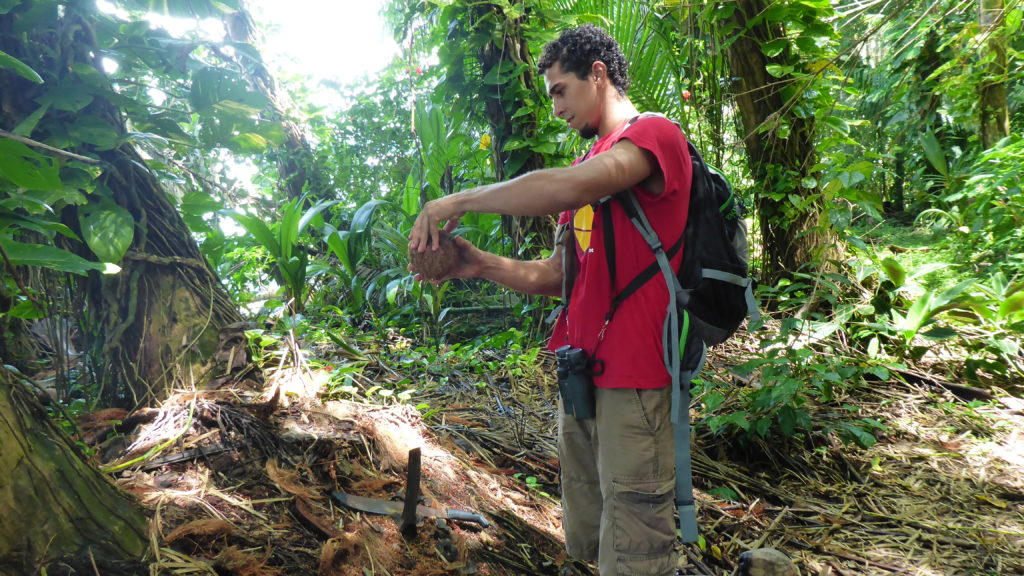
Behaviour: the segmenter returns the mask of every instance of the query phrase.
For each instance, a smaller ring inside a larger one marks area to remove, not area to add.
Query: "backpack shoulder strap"
[[[545,323],[552,324],[561,312],[568,309],[568,303],[577,274],[577,259],[575,254],[576,244],[574,227],[574,217],[567,222],[557,227],[555,232],[554,245],[561,248],[562,279],[561,284],[561,301],[546,318]]]
[[[669,300],[666,318],[663,328],[664,356],[663,360],[672,380],[672,421],[674,428],[676,471],[676,503],[681,534],[683,542],[696,542],[698,538],[695,504],[693,494],[689,412],[690,396],[689,389],[690,383],[702,369],[706,355],[706,345],[698,338],[691,338],[690,316],[685,306],[689,294],[682,288],[659,239],[648,221],[633,192],[624,193],[623,203],[630,206],[627,210],[634,225],[655,253],[658,266],[667,283]]]

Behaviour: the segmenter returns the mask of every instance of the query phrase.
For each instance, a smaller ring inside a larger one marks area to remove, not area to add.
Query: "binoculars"
[[[565,414],[571,415],[580,420],[590,419],[596,417],[596,402],[590,362],[584,350],[565,345],[555,350],[557,365],[557,380]]]

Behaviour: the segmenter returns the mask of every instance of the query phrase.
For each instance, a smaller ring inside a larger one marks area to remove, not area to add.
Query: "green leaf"
[[[85,275],[90,271],[95,270],[107,273],[116,273],[121,269],[117,266],[98,262],[92,262],[68,251],[52,246],[17,242],[6,237],[0,237],[0,242],[11,261],[16,266],[35,266],[73,274]]]
[[[306,210],[299,221],[297,230],[300,235],[313,219],[324,210],[338,203],[340,201],[331,201],[323,200]]]
[[[884,382],[889,380],[890,376],[890,371],[886,367],[882,366],[873,366],[866,371],[875,376],[880,380]]]
[[[326,235],[326,241],[330,249],[339,259],[344,269],[350,276],[354,276],[356,271],[349,255],[348,245],[350,236],[349,231],[334,231]]]
[[[266,224],[258,218],[253,216],[232,210],[228,210],[219,212],[234,219],[254,237],[258,243],[262,245],[270,254],[276,258],[280,255],[281,251],[277,238]]]
[[[948,327],[935,327],[920,334],[921,336],[931,340],[939,341],[954,338],[958,335],[957,331]]]
[[[920,138],[920,142],[923,148],[925,156],[931,165],[944,177],[948,176],[948,166],[946,157],[941,145],[933,131],[929,129]]]
[[[25,319],[29,320],[34,319],[41,319],[46,315],[45,311],[36,305],[36,303],[30,300],[24,300],[11,307],[6,313],[6,315],[17,318]]]
[[[19,122],[12,131],[15,134],[27,137],[30,137],[38,123],[49,109],[49,104],[45,104],[38,108]]]
[[[21,0],[0,0],[0,15],[9,13],[9,12],[22,3]]]
[[[241,118],[254,116],[256,112],[266,107],[267,103],[266,97],[250,90],[244,79],[238,74],[228,70],[210,67],[205,67],[194,72],[192,76],[192,84],[189,98],[195,110],[201,113],[213,111],[215,107],[225,114]]]
[[[795,70],[793,66],[786,65],[768,64],[765,68],[768,73],[774,77],[781,78],[790,74]]]
[[[134,237],[135,221],[131,214],[123,207],[108,199],[104,198],[99,203],[92,203],[79,208],[79,221],[86,244],[102,262],[116,263],[121,261],[131,244]]]
[[[1005,299],[999,306],[999,313],[1000,317],[1008,319],[1023,312],[1024,312],[1024,292],[1018,292]]]
[[[703,396],[703,402],[707,411],[713,411],[723,404],[725,397],[724,395],[718,392],[709,392]]]
[[[1007,13],[1004,25],[1004,32],[1006,36],[1012,38],[1021,27],[1022,19],[1024,19],[1024,11],[1018,10],[1012,10]]]
[[[708,490],[708,493],[724,500],[735,502],[739,500],[739,496],[735,491],[728,487],[720,486]]]
[[[722,424],[729,424],[745,431],[749,430],[750,424],[746,412],[742,411],[736,411],[738,412],[733,412],[720,418],[719,421]]]
[[[53,190],[61,188],[62,184],[59,175],[59,169],[55,160],[34,151],[24,144],[8,139],[0,139],[0,177],[5,178],[18,187],[33,190]]]
[[[764,20],[771,22],[783,22],[788,20],[790,15],[790,5],[779,2],[771,4],[761,15]]]
[[[897,327],[903,332],[905,341],[910,342],[920,329],[932,315],[933,311],[932,300],[933,302],[934,292],[927,292],[912,304],[906,315]]]
[[[198,19],[211,18],[222,19],[225,15],[238,11],[238,2],[233,0],[127,0],[123,3],[125,8],[133,11],[157,13],[180,18]]]
[[[258,134],[249,132],[235,136],[230,140],[238,145],[240,150],[244,152],[264,152],[270,143],[267,139]]]
[[[880,265],[887,276],[897,288],[903,286],[906,280],[907,273],[900,263],[891,257],[887,257],[881,261]]]
[[[357,359],[365,359],[365,353],[341,337],[329,330],[325,330],[324,333],[331,341],[341,349]]]
[[[877,439],[870,433],[860,426],[849,422],[839,423],[838,430],[840,438],[847,442],[852,441],[862,448],[867,449],[877,443]]]
[[[86,143],[92,144],[100,150],[108,150],[114,148],[119,142],[119,135],[117,130],[98,116],[90,115],[81,115],[68,129],[68,134],[72,137]]]
[[[16,58],[0,50],[0,68],[12,69],[18,75],[34,83],[41,84],[44,82],[40,75],[33,69]]]
[[[784,38],[782,39],[776,39],[761,45],[761,49],[765,56],[769,58],[773,58],[778,55],[789,45],[789,41]]]
[[[368,229],[371,224],[372,220],[377,209],[387,201],[382,200],[372,200],[359,207],[353,216],[350,228],[354,233],[361,233]]]
[[[64,224],[59,222],[36,217],[31,215],[13,214],[7,214],[5,215],[0,215],[0,231],[10,227],[16,227],[37,232],[46,237],[51,239],[57,233],[74,240],[81,240],[74,231]]]
[[[965,290],[972,287],[976,284],[975,280],[971,279],[962,282],[953,287],[946,290],[938,294],[934,299],[933,306],[937,308],[938,307],[947,305],[948,303],[956,301]],[[915,272],[915,277],[918,276]]]
[[[818,117],[821,122],[837,131],[839,133],[845,136],[849,136],[849,126],[846,120],[838,116],[832,115],[819,115]]]
[[[58,110],[73,112],[79,112],[94,101],[94,96],[90,93],[84,90],[81,83],[63,82],[57,87],[40,99],[40,104],[49,105]]]
[[[197,217],[202,217],[215,212],[223,208],[223,202],[202,191],[196,190],[192,190],[185,193],[180,205],[180,210],[184,216]]]

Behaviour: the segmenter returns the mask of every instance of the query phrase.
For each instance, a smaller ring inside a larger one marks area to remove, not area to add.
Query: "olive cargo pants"
[[[656,389],[596,389],[596,418],[581,421],[559,409],[559,453],[561,469],[563,520],[567,550],[571,557],[598,563],[601,576],[669,576],[675,574],[674,469],[674,442],[671,418],[671,387]]]

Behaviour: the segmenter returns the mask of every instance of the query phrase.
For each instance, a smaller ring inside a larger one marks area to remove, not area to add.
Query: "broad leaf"
[[[131,214],[123,207],[106,198],[97,203],[92,203],[79,208],[79,221],[85,241],[96,256],[103,262],[116,263],[121,261],[133,241],[135,222]]]
[[[958,335],[957,331],[949,327],[936,327],[921,333],[920,335],[925,338],[938,341],[950,339],[955,337]]]
[[[69,135],[83,142],[94,145],[98,150],[110,150],[119,144],[119,134],[115,128],[100,117],[91,115],[85,115],[78,118],[68,129]]]
[[[920,141],[925,155],[930,164],[943,176],[948,176],[948,165],[946,157],[940,143],[934,133],[930,129],[920,136]]]
[[[276,257],[280,256],[281,250],[277,238],[264,222],[258,218],[250,215],[231,210],[228,210],[219,212],[234,219],[266,249],[272,256]]]
[[[34,151],[22,143],[0,138],[0,178],[5,178],[16,186],[32,190],[52,190],[61,188],[62,186],[56,161]]]
[[[384,200],[372,200],[359,207],[353,216],[350,228],[354,233],[360,233],[366,230],[370,225],[377,208],[386,203]]]
[[[0,50],[0,68],[10,69],[20,76],[30,81],[38,84],[42,84],[43,80],[39,74],[33,69],[16,58]]]
[[[94,270],[109,274],[118,272],[120,268],[115,265],[98,262],[92,262],[68,251],[52,246],[17,242],[6,237],[0,237],[0,242],[11,261],[16,266],[33,266],[46,268],[61,272],[85,275],[90,271]]]
[[[129,0],[124,3],[126,9],[148,13],[155,13],[182,18],[196,19],[215,18],[219,19],[228,14],[238,11],[238,2],[234,0]]]
[[[22,0],[0,0],[0,15],[9,13],[14,8],[18,6],[22,3]]]
[[[0,214],[0,232],[10,227],[16,227],[34,231],[48,238],[53,238],[56,233],[75,240],[80,240],[76,233],[67,226],[62,223],[29,215],[15,214]]]
[[[1024,313],[1024,292],[1019,292],[1007,298],[999,305],[999,315],[1003,318],[1010,319],[1015,316]]]
[[[893,283],[896,287],[900,287],[904,285],[906,278],[906,271],[899,263],[899,262],[892,258],[886,258],[881,261],[880,265],[887,276]]]

